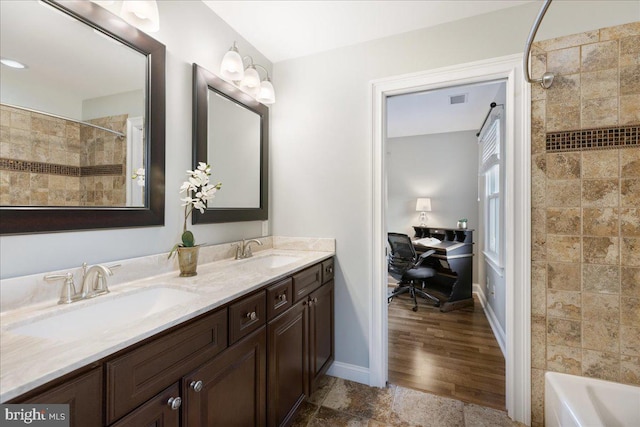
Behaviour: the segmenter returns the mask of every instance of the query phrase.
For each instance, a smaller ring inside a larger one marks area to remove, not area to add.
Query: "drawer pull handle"
[[[172,409],[170,410],[177,410],[180,408],[182,401],[180,397],[171,397],[167,402],[168,406]]]
[[[246,317],[247,319],[252,320],[252,321],[257,319],[257,315],[255,311],[252,312],[248,313],[247,312]]]
[[[286,294],[282,294],[278,296],[279,301],[283,302],[287,300],[287,298]]]
[[[333,266],[330,266],[326,268],[326,272],[330,274],[333,273]]]
[[[195,392],[199,392],[202,390],[203,386],[203,382],[200,380],[196,381],[192,381],[190,384],[190,388],[194,390]]]

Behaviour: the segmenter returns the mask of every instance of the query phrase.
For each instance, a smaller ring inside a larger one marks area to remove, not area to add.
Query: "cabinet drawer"
[[[293,276],[293,280],[294,302],[296,302],[303,298],[320,286],[321,282],[321,264],[316,265],[298,273]]]
[[[267,318],[270,320],[287,310],[292,304],[293,297],[292,296],[293,279],[289,278],[267,288]]]
[[[227,310],[222,309],[146,344],[106,363],[107,393],[107,423],[111,423],[174,383],[188,370],[196,367],[220,352],[227,347]]]
[[[141,406],[118,422],[110,427],[130,427],[151,426],[174,427],[179,427],[180,423],[180,405],[173,403],[173,408],[171,403],[180,398],[180,389],[177,383],[176,383],[158,395]]]
[[[333,258],[323,261],[322,264],[322,284],[326,283],[334,278],[334,260]]]
[[[252,332],[265,324],[266,318],[266,301],[265,292],[261,291],[251,296],[244,298],[240,301],[233,304],[229,307],[229,345],[233,344],[241,338]]]

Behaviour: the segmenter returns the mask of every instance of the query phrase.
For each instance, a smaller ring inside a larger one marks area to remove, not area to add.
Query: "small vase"
[[[179,265],[180,271],[180,277],[188,277],[197,275],[197,266],[199,250],[199,246],[192,247],[177,247]]]

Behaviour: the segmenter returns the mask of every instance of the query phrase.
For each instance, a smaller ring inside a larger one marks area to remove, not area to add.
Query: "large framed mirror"
[[[194,168],[202,161],[212,166],[212,181],[222,183],[222,189],[210,203],[204,213],[194,211],[193,223],[217,223],[243,221],[264,220],[268,219],[268,125],[269,121],[268,108],[243,92],[233,85],[223,80],[201,66],[193,64],[193,72]]]
[[[7,234],[164,225],[165,135],[165,46],[102,7],[88,1],[25,0],[0,3],[0,50],[2,58],[21,62],[25,68],[14,68],[2,65],[0,100],[2,134],[0,140],[0,234]]]

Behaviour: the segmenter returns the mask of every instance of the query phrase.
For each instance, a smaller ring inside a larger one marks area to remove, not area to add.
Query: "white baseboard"
[[[488,320],[492,330],[502,352],[504,357],[506,358],[506,336],[505,332],[500,325],[496,316],[490,305],[488,303],[485,296],[483,291],[479,284],[473,283],[473,291],[478,297]]]
[[[370,385],[369,380],[370,374],[368,368],[363,367],[355,365],[334,361],[327,371],[327,374],[333,376],[367,385]]]

